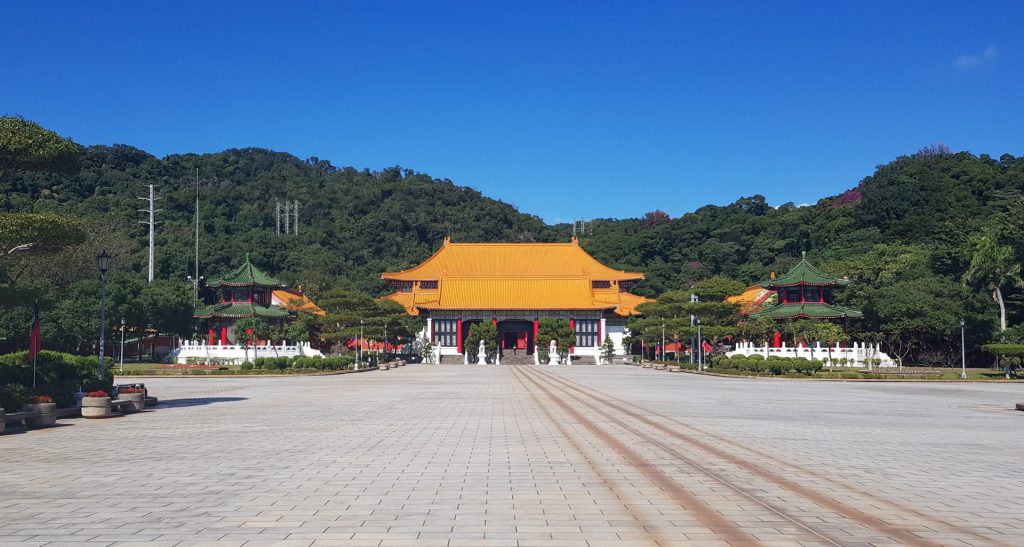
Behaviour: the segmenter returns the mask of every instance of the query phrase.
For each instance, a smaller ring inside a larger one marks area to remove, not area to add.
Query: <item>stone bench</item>
[[[650,363],[642,363],[642,368],[652,368],[653,365]]]
[[[132,402],[128,400],[113,400],[110,402],[111,410],[115,410],[123,414],[127,413],[125,407],[131,406]]]
[[[1019,411],[1024,411],[1024,402],[1020,403],[1017,403],[1016,405],[1016,409]]]
[[[668,371],[671,372],[680,372],[681,368],[681,366],[677,365],[669,365],[668,367]]]
[[[666,365],[662,364],[658,364],[654,366],[655,371],[656,370],[666,370]]]

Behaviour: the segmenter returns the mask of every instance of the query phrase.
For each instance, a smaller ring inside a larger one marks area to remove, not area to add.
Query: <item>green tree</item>
[[[537,345],[543,349],[542,355],[547,352],[552,340],[556,342],[558,352],[557,359],[560,362],[566,362],[569,355],[569,348],[575,345],[576,341],[575,333],[569,321],[564,319],[559,319],[547,317],[539,319],[538,326],[538,332],[536,340]]]
[[[1007,330],[1006,306],[1003,294],[1003,287],[1022,287],[1021,270],[1021,264],[1017,262],[1012,246],[1000,244],[994,235],[990,233],[984,233],[972,239],[972,250],[970,263],[964,275],[964,280],[968,283],[977,286],[982,286],[991,291],[992,297],[999,307],[1000,327],[1000,332]]]
[[[615,352],[615,345],[610,336],[606,335],[605,339],[601,347],[601,351],[602,359],[606,364],[612,364],[614,358]]]
[[[741,294],[747,287],[745,284],[722,275],[718,275],[702,280],[695,283],[690,287],[690,291],[698,296],[701,301],[714,302],[722,302],[726,297]]]
[[[37,123],[18,117],[0,117],[0,180],[22,171],[28,171],[72,174],[78,171],[82,148],[69,139],[61,137],[54,132],[43,128]]]
[[[0,213],[0,258],[17,253],[35,253],[50,252],[82,243],[87,238],[81,222],[66,216],[52,213]]]
[[[467,335],[464,341],[464,347],[470,362],[475,362],[478,358],[478,349],[482,340],[484,347],[487,358],[493,360],[498,349],[498,332],[496,327],[491,321],[482,321],[471,326]]]

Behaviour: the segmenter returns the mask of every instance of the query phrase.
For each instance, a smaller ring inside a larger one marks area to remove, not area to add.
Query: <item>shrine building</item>
[[[770,279],[760,284],[765,290],[777,292],[775,304],[751,313],[751,317],[766,317],[780,321],[807,318],[821,320],[842,320],[862,317],[862,312],[833,304],[833,289],[849,285],[850,279],[831,276],[822,272],[807,261],[804,253],[799,263],[784,275],[778,276],[772,273]]]
[[[636,306],[651,300],[628,292],[629,288],[645,275],[612,269],[600,263],[583,250],[575,237],[569,243],[453,243],[447,237],[441,248],[424,262],[407,270],[382,274],[382,279],[389,281],[395,292],[386,297],[404,306],[408,313],[424,318],[424,334],[439,351],[440,356],[463,356],[463,342],[472,324],[490,320],[496,327],[503,361],[513,354],[534,355],[539,319],[548,317],[568,320],[576,335],[576,344],[570,351],[575,356],[597,358],[606,335],[613,340],[617,356],[626,354],[622,342],[628,317],[637,313]]]
[[[237,269],[221,277],[210,280],[200,294],[205,305],[198,308],[194,313],[194,318],[201,321],[207,329],[207,344],[212,345],[223,345],[234,344],[246,338],[245,333],[235,333],[235,323],[241,319],[256,317],[270,324],[278,324],[287,320],[295,314],[301,312],[323,316],[324,312],[299,290],[291,289],[254,266],[250,261],[247,253],[244,263]]]

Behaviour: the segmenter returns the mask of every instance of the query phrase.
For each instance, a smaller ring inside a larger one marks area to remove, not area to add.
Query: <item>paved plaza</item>
[[[416,366],[394,370],[321,377],[148,378],[147,387],[164,402],[152,412],[107,420],[62,420],[57,428],[0,435],[0,544],[35,545],[91,544],[222,545],[552,545],[1024,545],[1024,414],[1010,409],[1024,398],[1023,385],[829,382],[718,378],[626,367]]]

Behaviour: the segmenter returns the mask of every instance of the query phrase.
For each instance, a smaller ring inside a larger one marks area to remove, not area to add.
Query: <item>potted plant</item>
[[[49,427],[55,425],[56,421],[56,405],[51,397],[43,395],[30,398],[23,406],[23,411],[28,412],[35,412],[37,415],[24,418],[26,425],[30,427]]]
[[[81,413],[82,417],[87,418],[103,418],[111,416],[111,398],[105,391],[94,391],[86,394],[82,400]]]
[[[118,393],[118,400],[128,400],[132,404],[122,407],[126,413],[133,413],[141,411],[145,408],[145,394],[142,388],[132,387],[127,387],[119,389]]]

